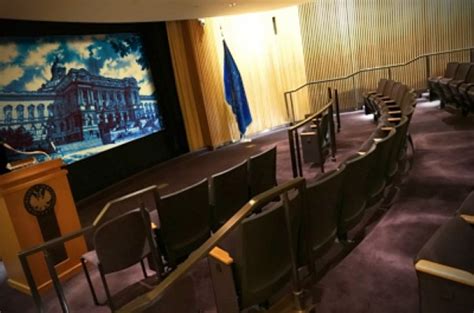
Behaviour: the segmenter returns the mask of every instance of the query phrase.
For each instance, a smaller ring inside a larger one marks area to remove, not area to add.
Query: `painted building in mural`
[[[34,92],[0,92],[0,129],[14,129],[23,128],[33,136],[34,146],[43,147],[45,142],[55,146],[63,146],[64,149],[73,151],[116,142],[124,138],[137,137],[162,129],[161,115],[157,110],[156,98],[152,96],[140,96],[139,87],[135,78],[131,77],[120,79],[110,78],[91,73],[85,69],[71,69],[66,74],[66,68],[56,59],[51,67],[51,79]]]

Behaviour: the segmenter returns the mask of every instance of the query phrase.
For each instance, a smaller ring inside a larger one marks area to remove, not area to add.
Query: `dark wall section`
[[[165,23],[113,24],[93,24],[38,22],[0,20],[0,36],[42,36],[95,34],[129,32],[139,33],[143,36],[145,51],[150,63],[150,67],[156,87],[158,101],[165,122],[165,130],[123,145],[67,166],[69,179],[75,200],[77,201],[85,198],[116,182],[156,164],[177,156],[189,151],[176,89]]]

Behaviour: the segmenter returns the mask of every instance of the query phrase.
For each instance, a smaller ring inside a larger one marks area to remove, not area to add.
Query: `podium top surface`
[[[28,180],[32,180],[56,171],[60,170],[64,164],[62,159],[54,159],[47,161],[43,162],[30,166],[25,167],[2,175],[0,175],[0,190],[5,189],[17,184]]]

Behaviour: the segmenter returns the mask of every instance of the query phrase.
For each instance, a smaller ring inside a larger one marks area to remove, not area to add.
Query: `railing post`
[[[354,101],[356,105],[357,109],[359,104],[358,101],[358,94],[356,89],[355,76],[352,76],[353,93],[354,97]],[[339,128],[339,123],[338,125],[338,130]],[[337,88],[336,91],[337,93]]]
[[[281,195],[283,202],[285,214],[285,220],[287,232],[288,242],[288,247],[290,251],[290,257],[291,263],[293,288],[292,293],[293,291],[295,309],[299,312],[303,312],[305,308],[305,303],[303,297],[304,294],[298,271],[298,264],[296,256],[297,252],[294,246],[294,243],[291,214],[290,212],[291,208],[289,196],[288,197],[288,191]],[[304,199],[300,189],[304,189],[299,187],[298,192],[301,199]]]
[[[290,93],[290,101],[292,116],[292,123],[295,123],[296,120],[294,107],[293,100],[293,95],[294,94]]]
[[[336,112],[337,128],[337,132],[339,133],[341,128],[340,111],[339,100],[338,91],[336,88],[335,93],[335,102]]]
[[[20,254],[19,257],[23,272],[27,281],[32,297],[37,309],[38,313],[43,313],[44,311],[41,297],[39,293],[35,282],[26,256]]]
[[[317,139],[318,147],[318,152],[319,156],[321,173],[323,173],[325,172],[325,168],[324,167],[325,161],[323,153],[323,149],[322,144],[323,146],[323,140],[325,136],[326,135],[322,133],[321,125],[321,121],[318,119],[317,118],[315,122],[317,131],[317,135],[318,141]]]
[[[329,106],[329,113],[331,118],[330,119],[330,132],[331,148],[332,160],[335,161],[336,159],[336,149],[337,151],[336,140],[335,130],[334,121],[333,114],[334,114],[332,106]]]
[[[389,67],[388,70],[388,79],[391,80],[392,80],[392,74],[391,67]]]
[[[430,56],[426,56],[425,58],[426,64],[426,76],[427,80],[425,81],[428,81],[428,79],[431,75],[431,71]]]
[[[297,130],[295,132],[295,144],[297,160],[297,164],[300,178],[301,177],[303,177],[302,163],[302,159],[301,155],[299,139],[299,134]]]
[[[288,94],[286,91],[284,94],[285,107],[287,112],[288,119],[290,123],[290,125],[293,125],[292,119],[290,113],[289,105],[288,100]]]
[[[49,253],[48,250],[44,250],[43,252],[49,274],[52,280],[53,285],[59,300],[62,310],[62,312],[67,313],[71,312],[70,311],[65,296],[54,265]]]
[[[290,128],[288,131],[289,144],[290,154],[291,163],[292,167],[293,177],[295,178],[298,176],[297,169],[296,159],[294,143],[294,135],[292,130]]]

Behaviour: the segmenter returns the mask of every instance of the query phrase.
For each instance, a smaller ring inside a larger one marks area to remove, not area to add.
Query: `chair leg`
[[[89,286],[92,296],[94,304],[98,306],[101,305],[98,300],[96,295],[95,290],[92,284],[92,283],[86,263],[85,259],[81,258],[80,260],[86,277],[87,282]]]
[[[100,275],[103,285],[106,295],[109,306],[112,312],[115,312],[115,309],[110,292],[110,291],[107,284],[104,272],[103,271],[102,266],[100,263],[98,266]]]
[[[414,156],[415,151],[414,142],[412,137],[411,134],[409,134],[407,135],[408,139],[408,140],[412,149],[412,152]]]
[[[140,263],[142,270],[143,273],[145,278],[148,278],[147,272],[145,266],[143,259],[139,261],[141,262]]]

